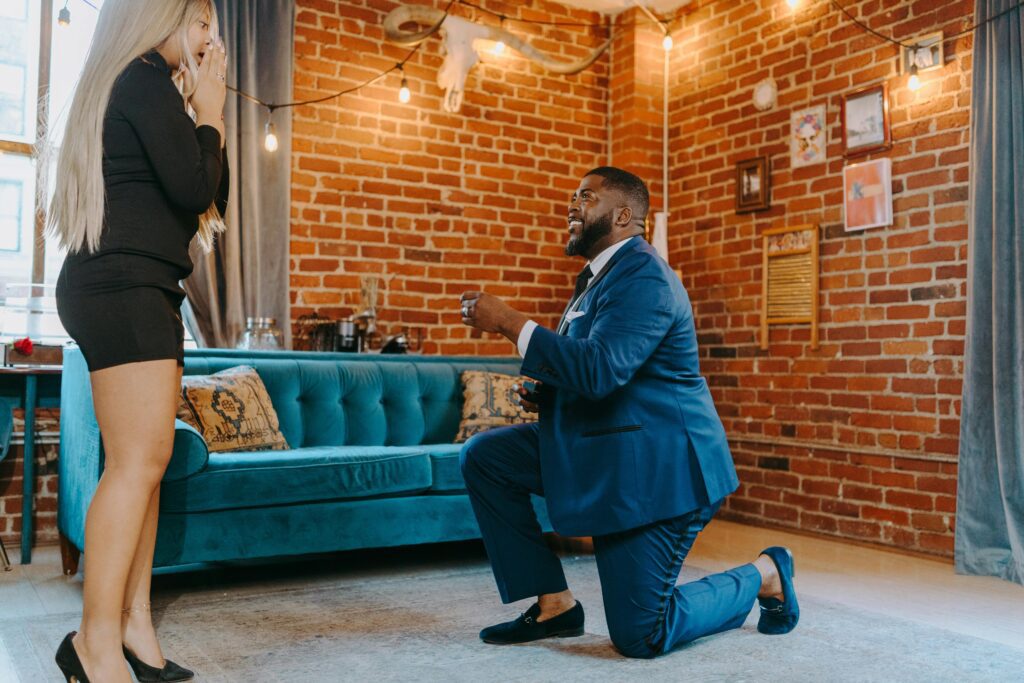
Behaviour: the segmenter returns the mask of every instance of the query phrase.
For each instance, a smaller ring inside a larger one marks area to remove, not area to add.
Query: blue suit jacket
[[[535,329],[523,361],[522,373],[545,383],[540,402],[540,464],[548,511],[555,530],[566,535],[604,535],[681,515],[720,500],[737,488],[738,481],[726,437],[705,379],[700,375],[696,335],[690,301],[679,279],[643,238],[635,237],[619,250],[589,285],[575,309],[584,313],[572,319],[564,336],[541,327]]]

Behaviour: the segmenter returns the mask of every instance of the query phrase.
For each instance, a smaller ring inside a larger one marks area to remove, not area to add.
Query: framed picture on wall
[[[875,151],[887,149],[891,146],[891,136],[887,84],[881,84],[860,89],[844,96],[842,102],[842,124],[844,156],[851,157]]]
[[[914,40],[915,47],[901,49],[901,59],[899,60],[900,74],[908,73],[912,65],[917,67],[918,73],[942,68],[945,62],[943,34],[941,31],[918,38]]]
[[[826,118],[826,109],[825,105],[820,105],[793,112],[791,120],[790,145],[791,153],[791,168],[797,168],[826,162],[827,133]]]
[[[770,209],[770,175],[767,156],[761,156],[737,162],[736,167],[735,207],[736,213],[744,213]]]
[[[891,168],[891,159],[885,158],[845,166],[843,172],[845,228],[847,232],[892,225],[893,218]]]

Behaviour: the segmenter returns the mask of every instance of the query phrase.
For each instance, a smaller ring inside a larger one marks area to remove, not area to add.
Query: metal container
[[[344,352],[359,352],[359,341],[356,324],[352,319],[344,319],[336,323],[335,351]]]

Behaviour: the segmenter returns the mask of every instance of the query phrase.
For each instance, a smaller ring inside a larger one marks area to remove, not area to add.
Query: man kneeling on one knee
[[[650,196],[642,179],[619,169],[601,166],[584,176],[569,203],[567,254],[588,260],[556,331],[541,327],[496,297],[480,292],[465,292],[461,298],[462,323],[484,331],[500,333],[518,346],[524,374],[537,382],[519,389],[521,404],[540,420],[474,435],[461,452],[462,471],[503,603],[536,597],[537,602],[515,620],[485,628],[479,636],[487,643],[504,644],[583,634],[584,609],[570,591],[557,556],[547,547],[530,501],[530,494],[543,495],[555,531],[568,536],[592,536],[609,631],[614,646],[625,656],[651,658],[700,637],[742,626],[756,599],[762,604],[758,630],[770,634],[788,633],[795,627],[800,613],[792,586],[793,560],[788,548],[768,547],[751,563],[677,587],[679,571],[697,536],[738,482],[725,434],[699,366],[696,333],[689,299],[679,279],[642,237]]]

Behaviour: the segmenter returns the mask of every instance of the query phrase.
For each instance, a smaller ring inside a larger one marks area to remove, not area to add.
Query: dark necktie
[[[577,277],[573,296],[566,310],[566,312],[559,324],[558,331],[559,334],[566,334],[568,329],[567,321],[565,317],[575,304],[585,290],[593,274],[588,264],[579,274]]]
[[[575,288],[570,306],[577,301],[586,288],[593,274],[588,264],[577,276]]]

